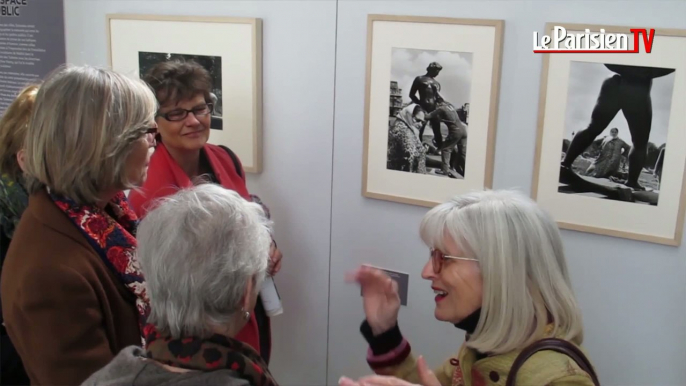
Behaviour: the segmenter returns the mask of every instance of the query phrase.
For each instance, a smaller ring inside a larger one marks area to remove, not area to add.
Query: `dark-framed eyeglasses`
[[[204,116],[212,113],[214,107],[212,103],[207,103],[200,106],[195,107],[189,110],[185,109],[175,109],[171,111],[164,113],[158,112],[156,116],[162,117],[168,121],[174,122],[183,120],[187,117],[189,113],[193,113],[195,117],[196,116]]]
[[[446,259],[452,259],[468,261],[479,261],[474,258],[453,256],[447,255],[435,248],[430,248],[430,257],[432,262],[432,266],[435,274],[440,273],[443,265]]]

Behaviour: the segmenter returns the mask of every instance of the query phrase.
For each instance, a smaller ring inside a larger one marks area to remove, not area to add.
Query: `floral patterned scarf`
[[[237,340],[216,334],[206,339],[195,337],[186,337],[175,339],[166,334],[159,332],[154,326],[148,325],[145,331],[147,357],[161,363],[176,367],[194,370],[207,371],[226,369],[234,371],[241,378],[246,380],[253,386],[278,386],[268,369],[267,365],[262,358],[252,347]]]
[[[128,202],[123,192],[119,192],[107,205],[105,209],[99,207],[95,205],[81,205],[68,198],[57,194],[48,190],[48,194],[59,209],[63,211],[82,233],[107,266],[121,279],[124,284],[136,297],[136,306],[140,316],[139,320],[143,344],[145,344],[143,331],[150,311],[149,302],[146,291],[145,280],[134,254],[137,244],[135,234],[138,223],[137,216],[129,206]]]

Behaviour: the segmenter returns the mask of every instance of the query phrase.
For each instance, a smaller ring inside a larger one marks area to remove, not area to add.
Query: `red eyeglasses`
[[[447,259],[452,259],[470,261],[479,261],[474,258],[462,257],[446,255],[438,249],[432,248],[430,250],[430,256],[434,272],[436,274],[440,273],[444,262]]]

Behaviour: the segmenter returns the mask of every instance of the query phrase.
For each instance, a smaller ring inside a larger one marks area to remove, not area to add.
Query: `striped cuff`
[[[392,328],[378,335],[374,335],[368,322],[365,320],[360,327],[360,331],[369,345],[367,360],[371,368],[376,370],[382,368],[396,365],[401,363],[407,358],[410,353],[411,349],[409,342],[404,339],[397,324]]]
[[[411,351],[411,347],[409,343],[406,339],[403,339],[402,343],[396,348],[383,355],[374,355],[370,347],[368,350],[367,361],[370,367],[374,370],[376,370],[398,365],[407,359]]]
[[[382,355],[398,347],[403,342],[403,337],[400,331],[397,322],[394,327],[380,334],[376,335],[373,332],[371,327],[367,321],[365,320],[360,327],[360,331],[363,336],[369,345],[374,355]]]

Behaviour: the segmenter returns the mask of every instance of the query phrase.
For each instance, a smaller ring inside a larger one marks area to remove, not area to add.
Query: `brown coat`
[[[69,385],[80,384],[93,373],[103,367],[125,347],[141,344],[137,313],[134,296],[104,263],[85,237],[63,212],[58,209],[45,191],[30,196],[28,206],[15,233],[2,270],[1,284],[2,310],[8,333],[23,361],[32,384]]]

